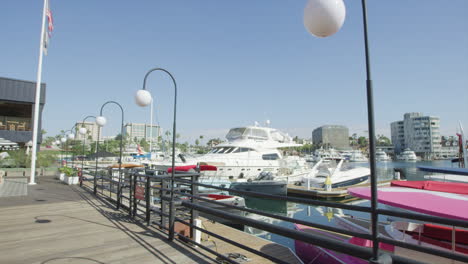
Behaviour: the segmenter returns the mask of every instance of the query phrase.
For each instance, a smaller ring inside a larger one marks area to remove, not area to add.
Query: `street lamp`
[[[115,104],[120,108],[121,112],[121,121],[120,152],[119,161],[118,159],[119,167],[119,175],[117,195],[117,210],[120,209],[121,199],[121,182],[122,176],[121,176],[122,154],[123,138],[124,116],[124,111],[122,106],[118,103],[114,101],[108,101],[101,106],[100,112],[100,116],[96,117],[96,122],[100,128],[107,124],[107,120],[103,115],[103,108],[108,104]],[[94,186],[93,191],[95,195],[97,192],[97,183],[98,159],[98,154],[99,144],[96,144],[96,164],[94,180]],[[100,133],[99,132],[100,129],[98,129],[98,135],[97,142],[99,142]],[[111,181],[112,179],[112,171],[111,173]]]
[[[144,78],[143,89],[137,91],[135,98],[137,104],[143,107],[149,105],[152,101],[152,97],[149,91],[146,90],[146,83],[148,75],[152,72],[157,71],[162,71],[169,75],[173,81],[174,89],[174,99],[173,122],[173,129],[172,133],[173,137],[172,146],[172,160],[171,183],[171,191],[169,211],[170,218],[169,225],[169,240],[173,240],[174,236],[174,187],[175,159],[176,121],[177,92],[177,85],[175,79],[171,73],[164,69],[160,68],[153,68],[147,72]]]
[[[82,122],[82,127],[79,128],[79,132],[83,137],[82,143],[83,145],[82,154],[81,175],[80,182],[80,186],[82,186],[82,183],[84,175],[84,163],[85,149],[85,145],[87,130],[84,126],[85,121],[89,118],[95,118],[97,117],[91,115],[85,117]]]
[[[373,256],[370,263],[378,263],[379,257],[379,250],[377,240],[378,232],[377,227],[378,223],[377,202],[377,182],[375,152],[375,135],[373,97],[373,93],[370,66],[368,40],[367,21],[366,0],[361,0],[363,17],[364,39],[366,74],[367,108],[368,114],[369,146],[371,179],[371,224],[373,247]],[[310,33],[319,37],[324,37],[329,36],[337,32],[341,27],[344,21],[345,13],[345,7],[342,0],[309,0],[304,10],[304,25]]]

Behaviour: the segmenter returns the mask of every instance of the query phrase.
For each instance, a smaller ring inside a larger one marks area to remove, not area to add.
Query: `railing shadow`
[[[86,202],[98,212],[107,219],[118,229],[123,232],[129,237],[136,242],[159,260],[160,263],[171,264],[178,264],[174,261],[162,251],[152,246],[149,242],[145,240],[145,237],[150,237],[164,241],[170,247],[184,255],[189,256],[194,263],[212,263],[205,260],[210,257],[194,248],[186,248],[186,247],[176,243],[167,241],[167,235],[148,226],[128,216],[128,213],[121,210],[119,211],[110,212],[107,210],[115,210],[115,205],[107,199],[99,195],[94,196],[92,189],[88,186],[84,185],[81,187],[72,187],[71,189],[75,192]],[[124,225],[124,223],[137,225],[145,231],[142,232],[134,232]],[[79,190],[79,188],[85,191],[86,193]]]

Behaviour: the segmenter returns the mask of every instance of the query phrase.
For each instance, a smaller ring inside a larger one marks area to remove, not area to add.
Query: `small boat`
[[[271,172],[262,172],[257,178],[253,180],[240,182],[241,181],[233,182],[231,183],[229,188],[234,190],[255,192],[268,194],[275,195],[283,195],[283,196],[287,195],[287,182],[280,180],[275,180]]]
[[[466,186],[453,186],[457,183],[443,183],[395,181],[391,187],[379,187],[378,192],[378,199],[380,203],[425,214],[453,219],[468,220],[468,195],[464,194]],[[463,254],[468,254],[468,230],[464,229],[425,223],[414,223],[406,221],[395,221],[378,224],[378,231],[380,236],[416,245]],[[329,263],[334,264],[342,263],[359,264],[368,263],[368,261],[299,241],[295,241],[296,253],[304,263]],[[428,263],[453,264],[463,263],[434,255],[407,249],[379,242],[379,248],[390,253]],[[332,238],[340,241],[365,247],[372,247],[372,241],[306,226],[296,224],[295,228],[301,231]],[[344,215],[335,215],[334,219],[337,225],[351,231],[369,234],[370,220]],[[348,189],[349,193],[359,198],[370,199],[370,187],[357,187]]]
[[[346,187],[367,182],[370,176],[370,169],[365,167],[360,167],[344,170],[342,167],[344,161],[342,158],[339,162],[335,169],[328,173],[319,173],[314,176],[316,177],[303,178],[303,180],[307,185],[311,187],[329,189],[342,187]]]

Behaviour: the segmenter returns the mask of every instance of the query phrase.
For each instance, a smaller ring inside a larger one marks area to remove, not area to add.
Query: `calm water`
[[[325,207],[310,206],[288,202],[276,201],[268,201],[256,198],[246,198],[246,203],[248,207],[294,218],[322,224],[335,226],[333,215],[337,213],[344,213],[369,219],[369,214],[358,212]],[[426,166],[449,167],[457,166],[457,164],[452,165],[450,161],[446,160],[438,161],[408,162],[377,162],[377,173],[379,180],[392,179],[394,172],[393,168],[402,168],[408,180],[423,180],[428,173],[419,171],[416,166]],[[294,241],[290,239],[286,238],[260,230],[245,226],[244,231],[289,247],[294,249]],[[253,214],[249,214],[247,217],[277,225],[290,228],[294,228],[293,224]],[[368,167],[369,163],[348,163],[343,165],[343,168],[350,167],[364,166]],[[369,206],[369,201],[357,201],[358,205]]]

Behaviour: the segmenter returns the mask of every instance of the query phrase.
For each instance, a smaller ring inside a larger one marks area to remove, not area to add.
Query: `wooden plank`
[[[251,235],[239,230],[205,219],[203,219],[202,224],[203,228],[209,231],[217,234],[221,234],[225,237],[257,250],[275,257],[289,263],[302,263],[293,252],[289,248],[267,240]],[[204,234],[202,237],[202,243],[221,254],[234,253],[239,253],[245,255],[250,261],[250,263],[275,263],[248,251],[239,248],[221,240]]]

